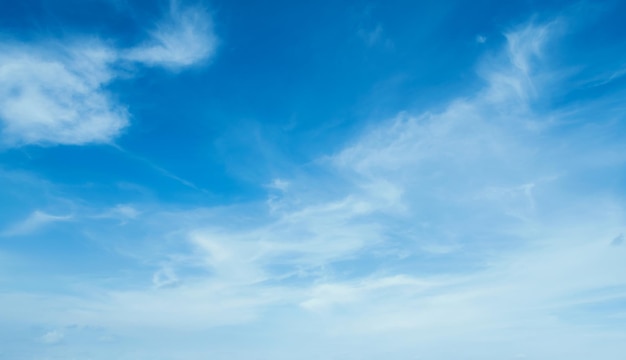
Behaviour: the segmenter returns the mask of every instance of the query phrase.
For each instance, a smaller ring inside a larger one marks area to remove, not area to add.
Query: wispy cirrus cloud
[[[38,210],[36,210],[27,217],[27,218],[20,222],[11,226],[0,234],[3,236],[12,236],[29,234],[40,229],[49,224],[57,222],[63,222],[72,220],[75,216],[71,215],[54,215]]]
[[[217,47],[217,38],[213,31],[211,18],[204,9],[191,7],[181,8],[177,2],[171,2],[169,17],[157,24],[154,29],[149,32],[150,38],[143,44],[129,50],[122,56],[126,59],[152,66],[160,66],[175,70],[194,65],[212,57]]]
[[[95,291],[91,285],[78,296],[39,297],[20,294],[2,299],[9,309],[34,309],[46,326],[91,326],[142,339],[159,336],[147,333],[149,329],[202,332],[234,326],[240,336],[253,339],[239,357],[302,358],[329,358],[341,352],[346,358],[375,359],[388,355],[402,360],[416,357],[457,358],[459,348],[469,358],[588,358],[591,354],[616,360],[626,336],[623,327],[595,323],[593,307],[626,298],[625,248],[620,239],[626,225],[624,206],[601,183],[590,185],[596,191],[582,192],[576,181],[580,174],[599,168],[620,169],[626,161],[626,156],[605,157],[606,151],[624,150],[622,139],[603,140],[615,127],[576,128],[563,132],[561,126],[574,114],[591,112],[601,118],[605,110],[594,103],[578,104],[576,109],[537,110],[533,104],[544,95],[544,85],[557,86],[560,76],[554,76],[545,62],[545,46],[554,39],[555,24],[526,24],[506,34],[503,50],[478,68],[486,83],[475,93],[453,99],[441,112],[404,112],[365,131],[341,150],[317,162],[325,175],[273,181],[269,203],[180,212],[163,209],[148,211],[132,206],[143,215],[127,226],[139,226],[150,240],[159,239],[159,250],[143,243],[133,250],[138,260],[155,266],[144,282],[122,288],[104,284]],[[178,342],[161,341],[157,348],[143,349],[143,356],[181,353]],[[197,355],[210,345],[195,343],[186,350]],[[600,314],[607,318],[619,316],[622,306]],[[579,142],[581,136],[595,138],[596,142]],[[284,343],[293,341],[295,349],[286,349]],[[600,164],[588,159],[605,158]],[[224,345],[211,344],[211,351]]]
[[[22,43],[15,41],[4,41],[0,43],[0,119],[2,126],[2,141],[6,147],[17,147],[30,144],[45,145],[82,145],[92,143],[109,143],[119,136],[129,123],[129,114],[125,106],[119,103],[107,89],[108,85],[120,78],[119,64],[123,63],[140,64],[180,70],[208,59],[214,54],[216,39],[212,29],[210,16],[202,8],[189,8],[172,5],[171,11],[159,22],[146,43],[127,49],[113,47],[109,42],[93,39],[79,40],[56,39],[35,43]]]

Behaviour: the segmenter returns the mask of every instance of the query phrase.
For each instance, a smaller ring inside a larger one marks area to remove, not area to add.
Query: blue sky
[[[0,18],[0,359],[538,359],[621,359],[626,351],[626,43],[624,1],[368,1],[232,1],[29,0],[3,3]]]

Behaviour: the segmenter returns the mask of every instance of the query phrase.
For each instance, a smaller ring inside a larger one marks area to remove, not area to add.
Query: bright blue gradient
[[[28,0],[3,4],[0,14],[0,359],[538,359],[622,359],[626,351],[626,76],[626,4],[622,1],[369,1],[232,1]]]

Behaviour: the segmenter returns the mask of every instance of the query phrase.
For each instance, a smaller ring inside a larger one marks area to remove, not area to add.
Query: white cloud
[[[120,205],[122,204],[118,205],[113,209],[111,211],[113,214],[118,215],[123,218],[134,219],[140,215],[140,212],[132,206],[128,205]]]
[[[520,70],[523,75],[527,77],[531,75],[531,71],[533,68],[533,61],[542,57],[546,43],[553,34],[558,23],[557,20],[547,24],[537,25],[530,24],[511,32],[505,34],[507,39],[508,55],[514,68]]]
[[[347,198],[339,201],[310,206],[277,214],[273,221],[267,225],[248,229],[208,229],[193,231],[190,235],[190,240],[197,248],[205,263],[218,278],[240,283],[248,284],[277,279],[287,276],[299,276],[318,269],[332,262],[353,257],[355,253],[364,248],[383,241],[384,237],[379,225],[371,222],[367,219],[371,206],[366,200]]]
[[[95,215],[94,218],[109,218],[116,219],[120,220],[122,224],[128,223],[126,221],[134,220],[140,216],[141,216],[141,211],[137,210],[137,208],[129,204],[118,204],[116,206],[106,210],[100,214]]]
[[[386,298],[387,295],[381,296],[383,292],[386,292],[391,289],[401,289],[408,290],[413,294],[426,291],[437,286],[436,282],[421,280],[404,275],[397,275],[393,276],[361,280],[356,283],[338,283],[322,284],[314,286],[310,291],[310,298],[304,301],[300,304],[303,308],[314,311],[327,310],[335,305],[341,305],[354,306],[359,303],[366,303],[371,302],[370,295],[375,293],[382,298]]]
[[[63,340],[65,336],[63,332],[59,330],[53,330],[46,333],[41,337],[41,341],[46,344],[51,345],[57,344],[59,343]]]
[[[25,235],[34,232],[51,223],[69,221],[73,219],[73,215],[65,215],[63,216],[53,215],[37,210],[32,213],[24,220],[10,227],[1,233],[4,236],[8,236]]]
[[[508,45],[500,57],[488,60],[481,69],[486,88],[469,97],[458,98],[440,113],[401,114],[365,132],[343,150],[319,163],[332,169],[333,179],[293,180],[267,213],[252,205],[181,212],[144,212],[145,225],[172,244],[175,251],[166,247],[167,263],[141,285],[128,289],[100,289],[81,298],[2,295],[5,308],[32,308],[45,323],[99,326],[138,338],[151,328],[202,331],[224,325],[234,325],[238,335],[251,339],[239,357],[294,358],[284,345],[290,342],[304,359],[337,357],[358,359],[395,358],[458,358],[459,348],[467,358],[496,359],[516,357],[588,359],[591,355],[613,360],[624,352],[624,329],[575,316],[589,305],[602,305],[606,300],[626,297],[625,247],[621,245],[626,219],[623,205],[609,196],[584,193],[568,182],[590,168],[588,158],[597,157],[603,149],[577,141],[576,135],[562,135],[557,146],[549,136],[553,119],[563,114],[532,112],[532,100],[542,93],[534,74],[541,74],[541,81],[553,80],[541,66],[542,46],[550,37],[550,26],[530,25],[507,35]],[[214,344],[194,343],[197,352],[222,346],[232,351],[233,344]],[[148,263],[165,263],[141,247],[137,252]],[[180,346],[173,343],[153,352],[180,355]]]
[[[154,286],[157,288],[173,286],[179,283],[180,281],[173,269],[169,267],[165,267],[154,273],[152,280]]]
[[[161,66],[172,69],[179,69],[202,62],[214,54],[217,44],[217,39],[213,32],[211,19],[204,9],[198,8],[180,8],[174,1],[171,6],[169,17],[158,23],[155,29],[150,32],[150,38],[146,43],[129,50],[124,57],[130,60],[153,66]]]
[[[509,327],[508,337],[522,336],[537,326],[568,332],[567,313],[556,319],[552,315],[556,308],[566,312],[566,303],[583,294],[626,285],[626,278],[617,271],[620,255],[612,252],[609,243],[625,222],[619,206],[602,198],[581,198],[579,194],[560,194],[559,185],[586,165],[575,161],[563,162],[562,154],[553,155],[553,143],[542,141],[545,118],[553,119],[554,114],[533,113],[529,106],[537,94],[533,74],[541,74],[541,81],[551,81],[541,64],[543,46],[550,38],[550,25],[529,25],[507,35],[509,45],[503,55],[481,68],[488,84],[473,97],[455,100],[442,112],[417,115],[403,113],[362,135],[352,144],[325,162],[337,170],[348,194],[336,200],[287,193],[276,219],[269,225],[243,231],[225,227],[194,233],[192,242],[206,253],[207,264],[221,280],[236,274],[237,283],[257,288],[264,281],[275,281],[284,276],[312,275],[313,280],[300,276],[299,286],[272,288],[295,297],[304,309],[331,313],[327,325],[339,334],[405,331],[439,341],[477,329],[483,334],[496,335],[499,329]],[[379,246],[407,251],[418,265],[423,256],[437,256],[450,267],[444,271],[425,268],[420,275],[385,274],[391,269],[368,267]],[[353,266],[362,267],[367,279],[348,280],[334,267],[338,262],[355,259]],[[589,154],[599,150],[591,146],[572,149]],[[477,262],[473,267],[463,265],[459,258]],[[295,263],[276,272],[275,266]],[[579,209],[591,207],[603,215]],[[419,228],[414,223],[431,225]],[[572,152],[567,157],[577,158]]]
[[[121,62],[133,62],[179,70],[202,62],[213,55],[217,40],[212,30],[211,19],[205,11],[197,8],[183,8],[173,5],[169,17],[161,22],[151,34],[151,39],[144,44],[128,49],[115,48],[95,40],[82,41],[46,42],[26,44],[11,42],[0,43],[0,120],[2,127],[1,137],[5,146],[14,147],[31,144],[44,145],[81,145],[93,143],[109,143],[120,135],[129,122],[129,114],[124,105],[117,103],[107,89],[108,84],[120,76],[116,66]]]
[[[31,46],[27,45],[0,45],[0,119],[3,123],[2,136],[5,143],[10,146],[18,146],[26,144],[66,144],[79,145],[89,143],[105,143],[118,135],[128,122],[125,108],[116,103],[103,88],[108,83],[116,76],[110,67],[116,56],[114,51],[96,42],[68,46],[56,45]]]
[[[286,192],[289,188],[290,182],[279,178],[275,178],[271,183],[267,185],[267,187],[278,190],[282,192]]]

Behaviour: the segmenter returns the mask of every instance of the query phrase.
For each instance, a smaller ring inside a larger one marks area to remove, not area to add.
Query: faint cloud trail
[[[24,220],[10,227],[1,233],[2,236],[9,236],[26,235],[34,232],[49,224],[60,222],[70,221],[74,219],[74,215],[65,215],[61,216],[57,215],[52,215],[42,211],[37,210],[32,213]]]
[[[213,196],[214,194],[207,190],[198,186],[191,182],[178,176],[170,171],[156,164],[152,161],[147,158],[129,151],[116,144],[109,144],[109,145],[122,153],[127,156],[144,164],[148,166],[162,175],[168,178],[172,179],[189,188],[196,190],[205,194]]]

